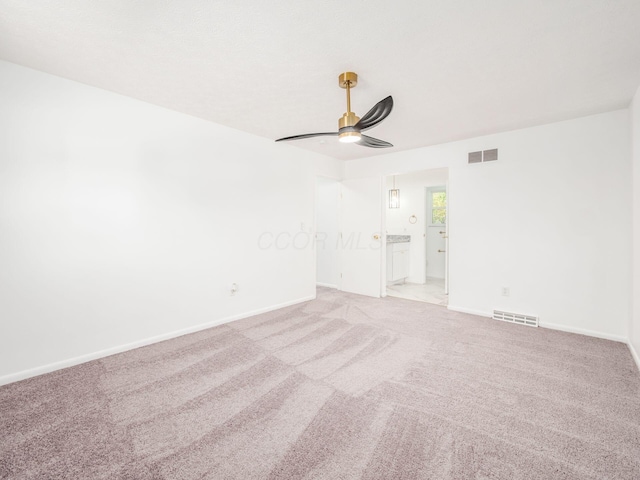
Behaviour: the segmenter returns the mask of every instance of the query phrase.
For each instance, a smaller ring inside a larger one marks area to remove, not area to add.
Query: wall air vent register
[[[490,150],[471,152],[468,155],[468,163],[471,164],[476,163],[480,163],[492,161],[497,161],[498,157],[498,149],[490,149]]]
[[[494,310],[492,318],[498,320],[524,325],[535,327],[539,327],[539,317],[515,313]]]

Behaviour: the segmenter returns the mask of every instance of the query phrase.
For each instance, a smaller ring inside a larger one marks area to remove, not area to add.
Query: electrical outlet
[[[501,295],[504,296],[510,296],[510,291],[509,287],[501,287]]]
[[[230,295],[233,296],[236,294],[239,288],[237,283],[232,283],[230,286]]]

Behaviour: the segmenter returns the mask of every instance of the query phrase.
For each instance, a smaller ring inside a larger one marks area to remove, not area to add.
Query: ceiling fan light
[[[350,132],[346,132],[339,134],[339,141],[343,143],[354,143],[360,141],[361,137],[361,133],[359,132],[352,131]]]

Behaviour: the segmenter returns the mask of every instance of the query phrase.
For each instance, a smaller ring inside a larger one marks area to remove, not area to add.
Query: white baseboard
[[[624,343],[628,341],[627,337],[620,335],[611,334],[585,329],[576,327],[572,327],[559,324],[549,323],[540,321],[539,324],[540,327],[572,333],[580,334]]]
[[[338,286],[333,284],[324,283],[320,282],[317,282],[316,285],[321,287],[325,287],[334,289],[338,289]]]
[[[638,369],[639,371],[640,369],[640,356],[634,347],[630,340],[627,343],[629,349],[635,362]]]
[[[80,364],[137,348],[210,328],[263,313],[312,300],[316,298],[315,294],[313,295],[244,313],[235,315],[190,327],[147,338],[102,350],[22,371],[0,377],[0,386]]]
[[[463,307],[459,307],[451,305],[449,305],[446,307],[450,310],[458,312],[466,313],[479,316],[486,317],[492,317],[492,312],[489,312],[471,309]]]

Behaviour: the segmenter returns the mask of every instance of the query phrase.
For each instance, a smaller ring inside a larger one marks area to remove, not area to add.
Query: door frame
[[[318,179],[330,180],[338,185],[337,213],[337,220],[338,228],[337,235],[340,235],[342,220],[342,197],[341,190],[342,180],[328,175],[316,174],[314,177],[314,192],[313,243],[314,267],[313,277],[315,287],[319,286],[317,281],[318,269],[317,237],[318,233]],[[334,268],[336,268],[336,289],[341,291],[341,285],[342,277],[340,272],[342,267],[341,252],[337,245],[338,238],[336,238],[335,252],[336,258],[334,262]]]

